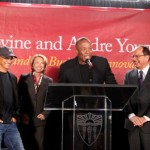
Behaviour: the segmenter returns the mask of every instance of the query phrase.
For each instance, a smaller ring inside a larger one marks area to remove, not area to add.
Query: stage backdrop
[[[75,6],[46,5],[32,4],[24,4],[4,3],[0,2],[0,46],[6,45],[12,48],[18,57],[14,62],[10,70],[19,78],[20,74],[30,72],[30,60],[33,55],[38,53],[43,54],[48,58],[48,66],[46,74],[50,76],[54,79],[54,82],[57,82],[58,73],[60,64],[65,61],[76,56],[75,49],[74,45],[76,40],[80,37],[88,37],[92,41],[93,45],[93,51],[94,55],[103,56],[107,58],[118,82],[118,83],[123,84],[124,74],[125,76],[126,71],[133,68],[133,64],[131,62],[131,53],[137,45],[143,44],[150,47],[150,9],[136,9],[114,8],[101,8],[97,7]]]

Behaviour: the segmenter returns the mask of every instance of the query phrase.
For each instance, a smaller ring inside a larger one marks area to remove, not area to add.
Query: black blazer
[[[52,82],[52,79],[44,75],[41,82],[37,95],[35,92],[33,76],[33,74],[31,73],[28,74],[25,74],[21,75],[18,83],[19,95],[21,102],[21,113],[25,113],[28,114],[28,115],[33,122],[32,123],[37,126],[44,125],[45,125],[45,121],[40,120],[35,117],[36,116],[41,113],[46,117],[48,116],[49,112],[44,110],[44,103],[45,101],[48,84]]]
[[[17,81],[17,77],[11,73],[8,72],[10,79],[10,80],[12,84],[13,95],[14,105],[12,112],[12,116],[14,117],[18,117],[19,113],[19,103],[18,96]],[[4,97],[3,93],[3,89],[2,80],[0,76],[0,119],[2,117],[2,113],[4,105],[3,106],[4,102],[4,98],[2,97]]]
[[[125,115],[126,115],[125,124],[125,128],[129,129],[127,130],[131,130],[135,129],[135,128],[132,123],[128,118],[128,115],[132,113],[140,117],[140,116],[144,116],[144,115],[149,117],[150,119],[150,69],[149,69],[145,79],[140,89],[139,90],[138,86],[136,90],[129,100],[124,109]],[[138,73],[137,69],[135,69],[128,72],[127,73],[125,77],[125,83],[128,84],[134,84],[138,85]],[[141,127],[142,130],[147,133],[150,133],[150,122],[146,122],[143,127]]]
[[[104,83],[109,84],[116,84],[116,80],[113,73],[112,72],[108,62],[106,58],[101,57],[97,56],[92,56],[91,61],[93,65],[92,74],[93,78],[93,82],[91,83],[98,84],[102,84]],[[82,79],[81,75],[78,61],[78,57],[71,59],[63,63],[60,67],[59,78],[59,82],[62,83],[82,83]]]

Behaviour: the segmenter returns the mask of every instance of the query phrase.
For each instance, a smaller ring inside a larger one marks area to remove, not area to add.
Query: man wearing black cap
[[[1,145],[2,139],[3,138],[4,138],[4,142],[8,149],[13,150],[24,150],[24,149],[20,135],[16,124],[16,120],[18,113],[18,102],[17,83],[17,78],[12,74],[8,72],[8,70],[12,63],[14,58],[16,58],[16,57],[13,52],[10,48],[3,46],[5,47],[0,47],[0,143]],[[0,150],[1,150],[1,146],[0,146]]]

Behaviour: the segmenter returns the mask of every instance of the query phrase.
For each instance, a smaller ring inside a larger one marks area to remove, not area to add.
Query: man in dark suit
[[[74,83],[93,84],[115,84],[117,83],[114,75],[113,72],[112,72],[107,59],[103,57],[97,56],[93,56],[92,53],[92,44],[90,40],[88,38],[82,37],[83,38],[79,38],[76,42],[75,47],[77,55],[76,57],[65,62],[60,66],[59,79],[59,83]],[[76,146],[77,149],[89,149],[89,147],[88,146],[83,144],[80,139],[80,136],[79,138],[76,138],[76,140],[79,139],[79,140],[75,142],[78,143]],[[86,88],[83,87],[80,92],[80,93],[84,95],[87,94],[94,95],[96,91]],[[93,147],[93,149],[100,149],[101,144],[100,143],[103,141],[99,139],[97,142],[98,144],[94,144],[90,147]],[[69,131],[68,127],[65,132],[65,136],[68,130],[68,134],[71,133],[71,127]],[[87,103],[87,98],[84,102],[82,101],[83,105]],[[70,121],[71,116],[68,115],[69,117],[68,121]],[[68,146],[71,142],[68,142],[66,145]],[[67,141],[71,139],[72,138],[68,137]],[[89,107],[91,106],[91,102],[90,105],[88,102]],[[95,103],[95,104],[96,105],[98,102]],[[77,114],[80,115],[80,113]],[[82,144],[80,144],[81,141]],[[69,148],[67,149],[72,149],[70,148]],[[78,137],[78,133],[77,136]]]
[[[132,55],[132,59],[133,63],[136,68],[127,72],[125,76],[125,84],[133,84],[138,86],[136,90],[132,96],[131,97],[124,109],[126,117],[125,122],[125,128],[128,129],[128,138],[129,142],[130,150],[149,150],[150,148],[149,146],[150,142],[150,68],[149,64],[150,56],[150,52],[148,48],[144,46],[140,46],[133,51]]]
[[[59,81],[61,83],[84,83],[103,84],[103,83],[110,84],[116,84],[116,80],[113,73],[112,72],[108,62],[106,58],[98,56],[92,56],[92,44],[89,39],[88,39],[84,37],[79,39],[78,39],[75,46],[77,54],[77,57],[74,58],[67,61],[60,66]]]

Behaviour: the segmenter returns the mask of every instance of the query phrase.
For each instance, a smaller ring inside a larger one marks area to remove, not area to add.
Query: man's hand
[[[17,123],[15,122],[17,122],[16,118],[12,117],[11,122]]]
[[[3,120],[0,119],[0,123],[3,123]]]
[[[147,122],[147,121],[144,117],[132,116],[134,117],[130,118],[130,121],[135,125],[133,126],[137,126],[142,127],[145,122]]]

